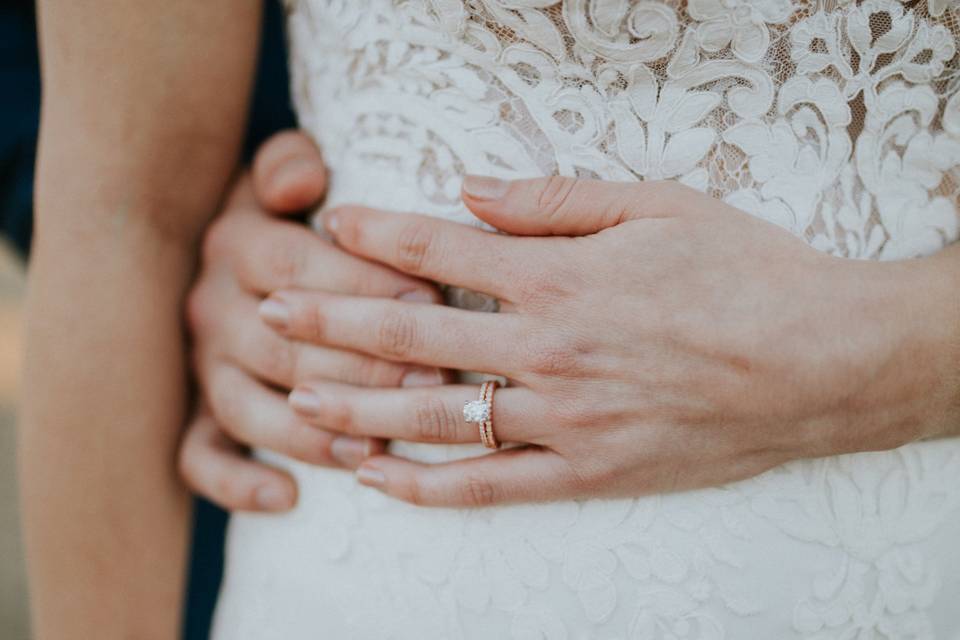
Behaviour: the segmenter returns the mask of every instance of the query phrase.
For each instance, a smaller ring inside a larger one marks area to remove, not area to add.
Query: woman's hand
[[[365,456],[383,450],[383,441],[332,435],[306,423],[291,411],[280,389],[290,390],[295,380],[333,380],[358,385],[393,386],[442,382],[437,370],[412,367],[356,353],[315,345],[293,345],[267,330],[256,313],[264,293],[283,286],[345,294],[413,298],[430,303],[441,299],[432,285],[347,254],[303,224],[278,217],[301,212],[317,204],[325,189],[325,169],[318,150],[306,135],[290,132],[273,137],[259,152],[251,179],[241,178],[223,212],[206,235],[203,266],[189,301],[189,315],[193,332],[195,368],[205,399],[188,429],[181,448],[180,472],[193,490],[227,509],[276,511],[292,507],[297,493],[292,477],[247,457],[245,446],[265,447],[314,464],[355,468]]]
[[[407,302],[285,290],[270,297],[267,321],[288,339],[333,345],[385,359],[500,374],[513,382],[496,393],[493,424],[500,441],[530,445],[464,461],[429,466],[383,454],[367,460],[357,471],[360,480],[398,498],[425,505],[458,506],[580,497],[623,496],[707,486],[749,477],[791,459],[897,446],[942,431],[957,418],[957,338],[960,316],[954,300],[958,272],[956,255],[895,264],[856,262],[824,256],[783,230],[675,183],[622,184],[555,178],[507,183],[485,178],[467,178],[463,200],[481,219],[516,236],[578,236],[574,237],[510,237],[424,217],[350,208],[327,212],[324,224],[343,249],[418,277],[451,283],[498,296],[506,313],[488,314]],[[445,386],[412,390],[372,389],[333,383],[303,383],[290,398],[297,411],[318,426],[351,435],[446,443],[479,442],[477,427],[461,419],[462,403],[477,398],[477,386]]]

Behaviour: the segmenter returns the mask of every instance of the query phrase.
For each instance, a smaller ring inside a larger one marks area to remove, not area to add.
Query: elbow
[[[196,245],[209,221],[215,214],[236,167],[237,157],[236,143],[232,140],[212,139],[167,140],[163,145],[155,145],[150,153],[122,146],[114,152],[94,152],[84,155],[83,144],[66,143],[61,136],[54,144],[45,144],[42,133],[37,169],[35,222],[38,238],[48,235],[67,236],[75,243],[93,235],[100,237],[139,235],[155,238],[165,244]]]

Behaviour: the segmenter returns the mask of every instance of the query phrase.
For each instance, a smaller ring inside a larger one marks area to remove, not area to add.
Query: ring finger
[[[258,511],[284,511],[295,505],[298,487],[288,472],[251,459],[244,448],[227,438],[211,416],[204,410],[200,410],[186,430],[180,450],[179,467],[181,475],[193,491],[229,511],[243,510]]]
[[[382,445],[343,435],[332,434],[311,425],[293,412],[282,394],[266,388],[237,368],[222,362],[207,377],[207,397],[214,416],[228,434],[242,444],[268,449],[314,465],[353,468],[376,451],[369,450],[371,446],[382,447]]]
[[[222,323],[217,327],[219,350],[246,371],[273,384],[289,389],[302,382],[313,380],[329,380],[359,386],[392,387],[408,384],[408,380],[416,380],[416,384],[441,384],[445,380],[439,369],[403,364],[378,358],[365,354],[290,340],[269,329],[261,320],[257,311],[259,300],[248,295],[233,313],[223,314]]]
[[[480,443],[478,424],[466,422],[463,416],[464,402],[478,399],[478,386],[452,385],[412,389],[374,389],[322,383],[299,386],[290,396],[290,404],[305,419],[318,426],[353,436],[371,436],[409,441],[437,443]],[[493,422],[496,439],[507,442],[540,444],[545,433],[546,403],[534,392],[526,388],[503,388],[494,393]]]

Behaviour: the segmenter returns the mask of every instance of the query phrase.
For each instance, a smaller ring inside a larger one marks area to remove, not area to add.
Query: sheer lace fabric
[[[680,180],[794,232],[822,252],[857,259],[899,259],[931,254],[958,238],[960,182],[960,102],[957,49],[960,13],[949,0],[691,0],[687,2],[602,0],[301,0],[289,3],[294,95],[303,125],[321,142],[333,175],[329,203],[356,202],[389,209],[417,211],[476,225],[459,200],[460,179],[467,172],[514,178],[558,173],[611,180]],[[220,638],[364,638],[739,639],[960,639],[960,442],[950,440],[916,444],[894,451],[798,462],[736,485],[677,495],[463,511],[417,509],[385,499],[337,473],[269,457],[294,471],[302,487],[300,507],[289,517],[236,517],[231,526],[228,574],[217,619]],[[438,460],[478,454],[477,448],[400,445],[395,450],[419,459]],[[473,293],[456,291],[451,302],[474,309],[492,304]]]

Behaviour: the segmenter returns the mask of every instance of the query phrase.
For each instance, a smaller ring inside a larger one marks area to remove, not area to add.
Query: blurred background
[[[21,338],[21,317],[24,288],[24,261],[29,239],[32,204],[31,190],[39,105],[39,78],[32,2],[21,0],[5,0],[0,5],[0,144],[0,637],[4,640],[28,640],[26,587],[23,569],[22,543],[18,523],[15,455],[18,378]]]
[[[19,259],[6,241],[0,243],[0,636],[5,640],[28,640],[26,596],[22,562],[22,548],[18,526],[15,476],[15,429],[18,363],[20,351],[20,321],[24,271]]]

